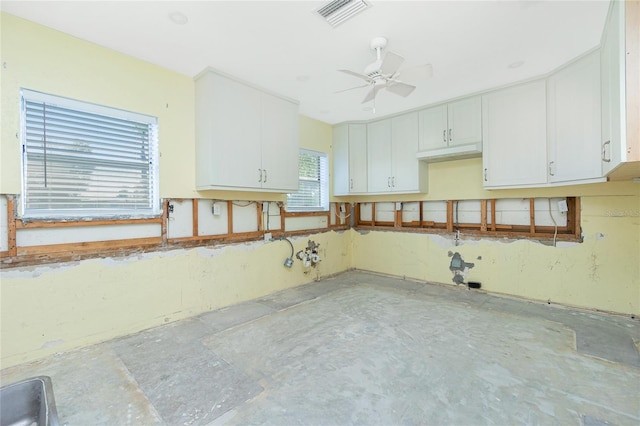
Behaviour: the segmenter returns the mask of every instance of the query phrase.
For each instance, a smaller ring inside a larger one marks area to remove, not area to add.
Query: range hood
[[[462,159],[478,157],[482,156],[482,143],[478,141],[478,143],[448,147],[418,152],[416,156],[418,160],[421,160],[427,162],[438,162]]]

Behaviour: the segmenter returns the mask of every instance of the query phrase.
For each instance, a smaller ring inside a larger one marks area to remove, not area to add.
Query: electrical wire
[[[266,230],[269,231],[270,227],[270,213],[269,215],[270,205],[272,203],[268,202],[267,203],[266,220]]]
[[[248,201],[244,204],[240,204],[236,202],[232,202],[232,203],[234,206],[243,207],[247,207],[253,204],[256,204],[256,201]]]
[[[284,237],[276,237],[278,238],[273,238],[274,242],[276,240],[283,240],[289,243],[289,244],[291,248],[291,254],[290,258],[293,258],[294,254],[294,248],[292,243],[288,238]]]
[[[556,246],[556,242],[557,236],[558,226],[556,221],[552,214],[551,205],[551,198],[548,198],[548,204],[549,210],[548,208],[549,214],[554,225],[554,231],[553,244],[554,248]]]
[[[459,201],[455,201],[455,221],[456,231],[459,231],[459,226],[458,209]]]

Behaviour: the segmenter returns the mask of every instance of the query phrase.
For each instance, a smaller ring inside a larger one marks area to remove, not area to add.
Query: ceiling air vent
[[[326,20],[331,26],[335,27],[339,25],[370,6],[368,3],[363,0],[334,0],[317,9],[316,12]]]

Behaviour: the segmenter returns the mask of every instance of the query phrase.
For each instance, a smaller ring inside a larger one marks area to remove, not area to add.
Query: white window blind
[[[328,178],[328,159],[326,153],[303,149],[301,149],[299,156],[299,188],[298,192],[287,195],[287,211],[326,211],[329,209]]]
[[[145,115],[22,89],[22,120],[23,178],[22,213],[24,217],[104,217],[123,216],[142,217],[160,214],[158,187],[157,152],[157,118]]]

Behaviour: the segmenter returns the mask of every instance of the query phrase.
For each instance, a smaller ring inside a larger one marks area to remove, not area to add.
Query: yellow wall
[[[239,244],[215,248],[199,248],[34,267],[1,270],[0,290],[0,335],[2,368],[53,353],[80,347],[284,289],[347,270],[352,267],[436,282],[451,283],[448,251],[459,251],[467,262],[476,263],[467,278],[481,282],[485,290],[553,302],[625,313],[640,313],[640,184],[630,182],[597,184],[548,189],[485,191],[481,182],[482,160],[472,159],[430,165],[429,172],[429,191],[428,195],[360,197],[347,200],[392,201],[568,196],[582,196],[584,243],[558,249],[528,241],[464,240],[462,246],[454,247],[450,237],[388,232],[333,232],[292,239],[297,252],[311,238],[320,244],[323,263],[307,275],[298,261],[290,271],[281,265],[291,251],[285,242]],[[1,69],[0,194],[20,193],[19,112],[19,91],[21,87],[158,116],[160,121],[161,193],[162,198],[191,198],[198,197],[252,200],[283,200],[280,194],[210,191],[198,193],[194,188],[194,142],[193,79],[9,15],[1,13],[1,62],[7,66]],[[300,120],[300,146],[331,153],[331,126],[302,116]]]
[[[524,240],[513,242],[496,239],[476,240],[464,237],[461,246],[454,246],[453,235],[442,236],[388,232],[353,233],[352,252],[354,268],[428,281],[453,285],[449,252],[459,252],[465,261],[476,264],[469,271],[467,280],[480,281],[484,290],[538,300],[612,312],[638,315],[640,311],[640,182],[613,182],[545,188],[487,191],[482,186],[482,160],[478,158],[430,164],[429,169],[429,193],[424,195],[389,195],[370,197],[352,197],[356,201],[462,200],[466,199],[552,197],[579,196],[581,200],[581,224],[585,242],[564,247],[551,247],[537,242]]]
[[[309,238],[320,244],[320,255],[323,260],[307,274],[298,260],[290,270],[284,267],[283,262],[290,254],[290,246],[284,241],[246,243],[215,248],[199,248],[152,253],[117,259],[96,259],[58,265],[2,270],[0,309],[0,329],[2,368],[51,354],[88,345],[254,298],[295,286],[346,270],[350,261],[348,253],[348,233],[329,232],[292,239],[295,251],[303,250]]]

